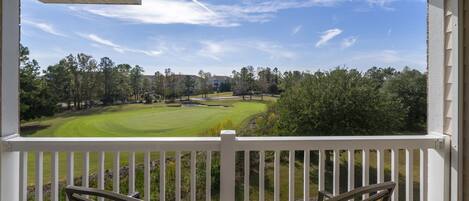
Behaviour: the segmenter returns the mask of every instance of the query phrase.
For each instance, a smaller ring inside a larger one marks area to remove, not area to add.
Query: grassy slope
[[[202,135],[205,131],[218,124],[224,121],[230,120],[236,128],[246,119],[266,109],[265,104],[254,102],[237,102],[232,104],[232,107],[167,107],[163,105],[135,105],[115,106],[97,109],[91,112],[82,113],[64,114],[54,118],[50,118],[23,124],[27,126],[41,126],[46,128],[35,131],[28,131],[28,136],[35,137],[117,137],[149,137],[147,136],[156,137],[193,136]],[[34,166],[35,164],[34,153],[30,153],[28,162],[29,174],[29,183],[34,182]],[[61,180],[65,178],[66,162],[65,153],[61,153],[59,159],[59,167]],[[75,176],[81,175],[82,163],[82,157],[81,153],[75,153]],[[90,153],[90,169],[93,173],[97,168],[97,153]],[[50,153],[44,153],[44,170],[50,170]],[[106,169],[112,169],[112,153],[106,153]],[[121,165],[127,165],[127,153],[121,153]],[[50,171],[44,171],[44,183],[49,183],[50,175]],[[139,163],[143,162],[143,154],[137,153],[136,157]],[[157,158],[157,154],[153,154],[152,157]]]
[[[237,102],[232,104],[233,107],[168,107],[161,105],[140,105],[114,106],[92,114],[86,115],[63,115],[59,117],[23,124],[27,126],[36,125],[42,126],[47,128],[34,132],[27,134],[36,137],[54,136],[55,137],[155,137],[194,136],[199,134],[219,123],[228,120],[232,121],[234,125],[238,125],[252,115],[256,114],[265,110],[265,104],[252,102]]]

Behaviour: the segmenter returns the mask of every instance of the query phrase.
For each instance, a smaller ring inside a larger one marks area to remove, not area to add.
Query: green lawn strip
[[[209,98],[218,97],[228,97],[233,96],[233,92],[222,92],[220,93],[215,93],[207,94],[208,99]],[[202,95],[197,95],[195,96],[191,96],[191,98],[202,98]]]

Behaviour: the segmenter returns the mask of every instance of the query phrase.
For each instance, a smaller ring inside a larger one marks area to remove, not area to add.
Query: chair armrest
[[[116,201],[141,201],[141,200],[134,197],[118,194],[114,192],[96,189],[90,188],[80,187],[68,185],[65,189],[68,198],[72,201],[86,201],[90,200],[83,197],[86,196],[95,196],[106,199]]]
[[[318,193],[318,197],[317,201],[324,201],[325,198],[329,199],[333,197],[333,196],[332,194],[325,191],[319,191]]]
[[[131,193],[127,196],[139,199],[141,198],[141,194],[138,192],[135,192]]]

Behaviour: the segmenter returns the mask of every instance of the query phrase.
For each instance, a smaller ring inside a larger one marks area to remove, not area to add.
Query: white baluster
[[[42,201],[43,199],[43,152],[36,152],[35,169],[35,200],[38,201]]]
[[[144,155],[144,200],[146,201],[150,201],[150,196],[151,198],[150,191],[150,184],[151,180],[150,169],[151,169],[150,164],[151,159],[150,156],[150,152],[145,152]]]
[[[207,151],[206,154],[206,201],[211,201],[211,166],[212,168],[211,162],[212,158],[211,153],[212,155],[211,151]]]
[[[325,165],[325,155],[324,150],[319,150],[318,174],[318,187],[319,191],[324,191],[325,189],[325,177],[324,173]]]
[[[135,152],[130,152],[129,155],[128,163],[129,169],[129,178],[128,182],[129,188],[129,193],[134,193],[135,191]]]
[[[190,173],[191,173],[190,178],[190,200],[192,201],[196,201],[196,152],[194,151],[191,152],[191,156]]]
[[[89,152],[84,152],[83,155],[83,160],[82,177],[82,186],[85,187],[89,187]]]
[[[334,195],[338,195],[340,192],[340,179],[340,161],[339,163],[340,155],[340,151],[338,150],[333,150],[333,193]]]
[[[351,149],[352,150],[348,150],[348,186],[348,191],[350,191],[354,189],[355,187],[355,180],[354,182],[355,176],[355,150]]]
[[[160,201],[165,201],[165,189],[166,179],[165,181],[166,175],[166,156],[165,152],[160,152],[160,185]]]
[[[74,153],[72,152],[68,152],[67,155],[67,185],[74,185]]]
[[[413,199],[413,150],[411,149],[406,149],[406,201],[412,201]]]
[[[244,153],[244,201],[249,201],[249,194],[250,184],[249,180],[250,172],[250,151],[248,150],[247,149]]]
[[[310,186],[309,187],[310,179],[310,150],[304,150],[304,160],[303,183],[303,199],[305,200],[309,200],[310,192],[309,194]]]
[[[104,190],[105,181],[105,177],[104,173],[105,169],[104,165],[105,159],[105,153],[103,152],[99,152],[98,157],[98,189]],[[104,201],[104,198],[100,197],[99,199],[98,197],[98,201]]]
[[[391,181],[395,182],[396,184],[396,188],[395,186],[394,192],[392,196],[392,201],[398,201],[399,189],[399,149],[392,149],[391,152]]]
[[[289,201],[294,201],[295,199],[295,150],[290,150],[289,153]]]
[[[265,155],[264,151],[260,151],[259,154],[259,201],[264,201],[265,199],[265,191],[264,193],[265,186],[264,188],[265,182],[265,178],[264,180],[265,174]]]
[[[19,187],[20,194],[19,199],[20,197],[20,201],[27,201],[27,194],[28,188],[27,190],[28,182],[28,152],[20,152],[20,189]]]
[[[113,163],[113,190],[114,192],[119,193],[120,191],[120,152],[114,152]]]
[[[274,201],[280,201],[280,150],[279,152],[278,150],[274,152]]]
[[[376,149],[377,157],[377,183],[383,183],[384,181],[384,150],[380,149],[378,149],[377,151]]]
[[[427,201],[428,180],[428,153],[427,149],[420,149],[420,200],[423,201]]]
[[[51,155],[51,201],[59,201],[59,160],[59,156],[58,152],[52,152]]]
[[[362,186],[368,186],[369,184],[369,150],[367,149],[363,149],[362,152]],[[370,196],[368,194],[364,194],[363,197],[364,200]]]
[[[181,154],[178,150],[175,155],[176,159],[176,165],[175,185],[176,190],[175,191],[175,196],[176,201],[181,201]]]

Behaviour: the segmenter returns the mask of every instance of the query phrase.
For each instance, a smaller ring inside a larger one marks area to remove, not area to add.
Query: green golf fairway
[[[135,105],[113,106],[98,110],[89,114],[64,115],[53,118],[24,124],[24,126],[34,126],[44,128],[36,131],[27,131],[26,134],[33,137],[154,137],[197,136],[202,134],[206,131],[223,122],[231,121],[234,127],[238,126],[245,120],[251,116],[266,110],[266,104],[255,102],[235,102],[232,107],[210,106],[170,107],[161,104],[149,105]]]
[[[169,107],[162,104],[146,105],[140,104],[104,107],[85,112],[59,115],[55,117],[22,124],[23,127],[32,127],[36,129],[27,129],[21,134],[30,137],[175,137],[204,136],[206,132],[215,127],[219,127],[224,122],[231,122],[231,126],[223,129],[235,129],[250,117],[266,110],[266,104],[258,102],[234,102],[231,107],[209,106],[175,107]],[[28,180],[31,185],[34,181],[35,153],[30,153],[28,157]],[[50,153],[44,153],[43,161],[44,167],[44,183],[50,183]],[[59,178],[65,179],[66,163],[65,153],[61,153],[59,159]],[[82,158],[81,153],[75,153],[75,176],[81,176]],[[97,153],[90,153],[90,171],[95,172],[97,168]],[[105,165],[106,169],[112,169],[112,153],[106,153]],[[121,165],[127,165],[128,158],[126,153],[121,153]],[[138,163],[143,162],[143,153],[137,153],[136,158]],[[153,153],[152,158],[157,156],[158,153]]]

